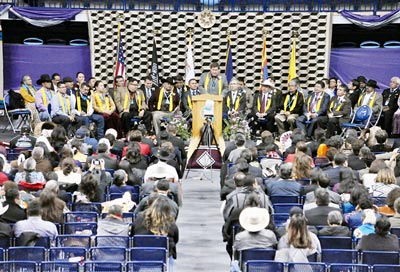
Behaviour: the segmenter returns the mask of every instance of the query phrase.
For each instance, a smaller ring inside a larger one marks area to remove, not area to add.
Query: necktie
[[[236,93],[233,93],[232,96],[232,105],[234,105],[236,100]]]
[[[192,90],[192,96],[196,96],[196,91],[194,90]]]
[[[149,99],[151,96],[151,90],[149,89],[147,89],[147,98]]]
[[[263,94],[261,105],[261,113],[264,113],[265,112],[265,108],[266,100],[265,94]]]
[[[310,109],[310,112],[315,112],[316,110],[314,111],[314,109],[317,103],[319,98],[319,94],[315,95],[313,102],[312,102],[309,111]]]

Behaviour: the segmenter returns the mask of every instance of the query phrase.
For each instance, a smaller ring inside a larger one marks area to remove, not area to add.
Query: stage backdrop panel
[[[51,75],[56,72],[60,74],[62,78],[68,76],[74,79],[77,72],[80,71],[84,72],[86,78],[91,77],[90,48],[89,46],[62,46],[42,45],[36,46],[13,44],[3,44],[4,56],[4,90],[13,89],[19,89],[21,80],[23,75],[30,75],[33,81],[33,83],[36,87],[36,80],[40,78],[40,75],[46,73]]]
[[[347,83],[361,75],[363,75],[368,79],[373,79],[377,81],[381,91],[386,88],[389,88],[390,79],[394,76],[398,76],[400,68],[400,49],[380,48],[375,49],[345,48],[341,49],[337,48],[331,50],[330,75],[339,78],[342,82]]]
[[[148,12],[127,11],[123,13],[124,17],[121,30],[124,38],[125,61],[127,68],[127,75],[141,79],[148,74],[151,60],[153,29],[157,29],[160,33],[157,37],[160,77],[184,75],[185,71],[186,46],[188,42],[186,30],[194,27],[193,44],[193,50],[195,70],[195,76],[199,79],[201,72],[209,69],[209,65],[212,60],[218,60],[224,71],[227,42],[226,37],[226,31],[231,30],[234,77],[245,77],[247,86],[251,88],[258,84],[260,75],[262,40],[262,32],[264,28],[270,31],[267,41],[268,62],[269,74],[277,79],[279,88],[286,87],[290,57],[291,39],[294,30],[298,30],[300,36],[297,40],[297,72],[302,82],[302,87],[312,87],[316,80],[324,76],[327,22],[327,13],[214,13],[216,24],[210,29],[203,29],[196,23],[198,13]],[[104,80],[111,89],[115,63],[117,40],[117,19],[118,12],[97,10],[90,13],[93,27],[94,55],[94,69],[95,77]]]

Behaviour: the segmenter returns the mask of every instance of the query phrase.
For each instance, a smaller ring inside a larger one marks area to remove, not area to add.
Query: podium
[[[193,96],[192,99],[192,136],[189,144],[188,153],[188,162],[198,147],[201,140],[201,130],[207,121],[205,117],[203,112],[207,101],[210,100],[214,102],[213,115],[214,113],[212,124],[211,122],[215,138],[217,143],[213,142],[212,145],[218,144],[222,156],[225,149],[225,143],[223,138],[222,129],[222,103],[223,99],[222,95],[201,94],[203,95]]]

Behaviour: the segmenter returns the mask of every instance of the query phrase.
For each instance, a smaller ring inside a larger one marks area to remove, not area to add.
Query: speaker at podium
[[[222,155],[225,149],[225,144],[222,132],[222,105],[223,97],[218,95],[204,94],[192,97],[192,136],[189,144],[188,153],[188,163],[186,168],[191,169],[195,168],[202,169],[220,169],[222,165]]]

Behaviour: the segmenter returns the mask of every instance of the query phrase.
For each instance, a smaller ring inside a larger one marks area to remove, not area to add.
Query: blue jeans
[[[86,127],[89,127],[90,120],[97,124],[97,139],[99,139],[104,137],[104,125],[105,125],[103,116],[102,116],[98,114],[93,114],[90,116],[84,116],[84,122]]]

